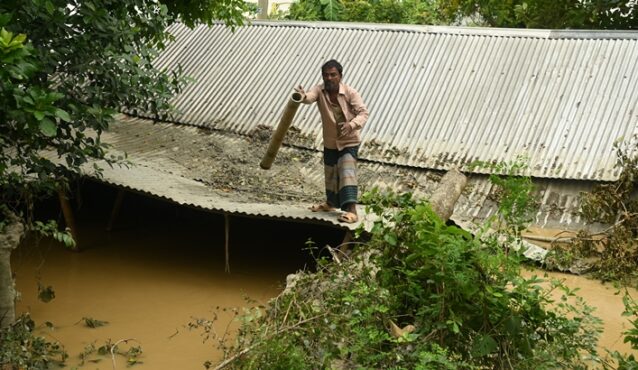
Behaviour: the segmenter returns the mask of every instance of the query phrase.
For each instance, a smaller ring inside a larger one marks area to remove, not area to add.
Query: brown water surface
[[[200,331],[188,331],[187,324],[195,317],[212,318],[215,307],[246,307],[245,296],[264,302],[280,293],[286,275],[313,263],[303,243],[310,237],[320,245],[337,243],[342,236],[340,232],[322,227],[300,224],[231,217],[231,274],[224,272],[224,219],[220,215],[188,210],[138,196],[128,196],[116,228],[110,232],[104,231],[114,193],[110,189],[95,185],[89,185],[78,219],[81,243],[85,249],[81,253],[70,252],[54,242],[43,240],[37,245],[32,239],[26,242],[12,255],[12,262],[22,299],[18,306],[18,312],[29,312],[40,328],[37,332],[62,343],[70,356],[68,366],[83,369],[112,369],[111,358],[104,356],[91,356],[101,362],[80,364],[78,356],[86,346],[92,343],[99,347],[108,340],[135,339],[130,345],[141,345],[144,352],[135,368],[163,370],[186,369],[202,369],[205,360],[218,361],[222,355],[211,342],[204,343]],[[613,287],[583,277],[551,273],[573,288],[580,288],[579,294],[598,310],[594,313],[604,320],[605,330],[601,338],[601,346],[627,353],[631,348],[622,342],[621,332],[629,328],[627,320],[621,316],[623,309],[622,298]],[[42,303],[36,298],[38,282],[55,290],[56,298],[49,303]],[[80,322],[84,316],[109,322],[106,326],[90,329]],[[225,312],[215,326],[217,333],[223,333],[232,316]],[[46,321],[53,323],[56,329],[50,330],[41,325]],[[118,358],[117,368],[125,368],[125,358]],[[543,275],[543,271],[529,271],[526,275]]]
[[[169,205],[133,197],[125,201],[123,214],[113,232],[103,230],[109,211],[108,207],[95,207],[79,212],[80,239],[86,249],[78,253],[68,251],[58,244],[44,239],[37,247],[32,239],[26,242],[12,254],[12,264],[22,298],[18,305],[18,312],[29,312],[38,325],[48,321],[56,325],[53,331],[41,326],[37,332],[62,343],[70,356],[67,364],[72,368],[80,365],[79,354],[92,343],[99,347],[108,340],[135,339],[130,345],[141,345],[144,352],[138,369],[202,369],[206,360],[218,361],[221,355],[212,342],[203,343],[201,331],[189,331],[186,326],[195,317],[213,318],[214,307],[246,307],[245,296],[263,303],[279,293],[287,275],[312,263],[304,244],[309,236],[321,243],[335,243],[341,233],[319,227],[289,223],[231,217],[231,274],[224,273],[224,220],[222,216],[182,209]],[[44,286],[52,285],[56,298],[47,304],[37,300],[38,278]],[[91,356],[99,363],[85,363],[80,369],[112,369],[110,356]],[[84,317],[108,321],[107,325],[92,329],[78,322]],[[232,315],[223,312],[214,330],[222,334]],[[126,368],[122,357],[117,364],[117,368]]]
[[[611,284],[604,284],[599,281],[582,276],[556,272],[547,272],[540,270],[531,269],[523,271],[523,276],[530,277],[535,275],[544,279],[547,274],[547,279],[554,278],[560,280],[571,289],[577,289],[576,294],[584,299],[588,305],[596,308],[593,315],[603,320],[603,332],[600,337],[599,342],[599,349],[600,355],[605,355],[605,349],[616,350],[622,353],[631,353],[638,354],[637,352],[633,351],[628,343],[623,343],[624,337],[622,333],[631,327],[627,317],[623,317],[624,305],[622,299],[624,290],[619,293],[619,290]],[[629,293],[636,299],[638,298],[638,292],[634,289],[628,289]],[[555,290],[554,299],[559,300],[562,293]]]

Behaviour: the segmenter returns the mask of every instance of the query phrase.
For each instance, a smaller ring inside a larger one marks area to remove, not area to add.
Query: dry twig
[[[226,367],[252,350],[261,343],[256,343],[244,349],[220,363],[213,370],[220,370]],[[303,320],[302,320],[291,326],[282,329],[277,331],[271,335],[263,338],[262,340],[266,340],[271,338],[286,331],[294,329],[308,322],[315,320],[327,315],[325,313]]]

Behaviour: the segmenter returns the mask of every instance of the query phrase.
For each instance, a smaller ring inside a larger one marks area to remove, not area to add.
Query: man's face
[[[322,74],[325,89],[330,92],[339,92],[339,86],[341,79],[341,75],[335,67],[325,69]]]

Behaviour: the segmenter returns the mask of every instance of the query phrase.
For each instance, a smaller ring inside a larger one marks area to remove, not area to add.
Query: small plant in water
[[[633,352],[638,351],[638,303],[631,297],[629,293],[625,290],[623,301],[625,308],[622,316],[631,317],[629,321],[631,327],[623,333],[624,335],[624,343],[630,343]],[[623,354],[617,351],[608,351],[610,357],[601,362],[604,369],[627,370],[633,370],[638,369],[638,361],[634,354]]]
[[[55,298],[55,292],[52,286],[45,286],[38,282],[38,299],[43,302],[47,303],[51,301]]]
[[[139,359],[143,352],[141,346],[131,346],[126,351],[122,351],[118,346],[122,343],[127,343],[131,341],[137,341],[134,339],[123,339],[113,343],[109,339],[102,345],[98,347],[94,342],[86,346],[79,356],[81,361],[80,366],[83,366],[85,362],[97,363],[102,361],[104,357],[111,358],[113,365],[112,365],[115,370],[115,356],[122,356],[127,358],[127,366],[131,366],[144,363]]]
[[[9,370],[20,369],[38,370],[43,369],[48,369],[50,365],[54,365],[63,366],[68,356],[62,345],[57,342],[49,342],[45,338],[34,335],[35,323],[28,315],[21,315],[12,325],[0,330],[0,368]]]
[[[83,322],[85,326],[91,328],[95,328],[104,326],[108,324],[108,321],[104,321],[96,319],[89,317],[84,317],[77,323]]]

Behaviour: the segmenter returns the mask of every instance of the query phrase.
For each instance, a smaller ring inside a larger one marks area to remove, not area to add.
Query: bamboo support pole
[[[78,237],[77,230],[74,217],[72,208],[68,199],[64,191],[60,189],[58,192],[59,199],[65,222],[66,227],[68,227],[75,242],[75,247],[72,249],[78,251],[80,248],[80,243]]]
[[[124,189],[119,189],[117,194],[106,229],[106,231],[112,231],[115,220],[119,214],[124,197],[125,193]]]
[[[224,215],[225,221],[225,271],[226,273],[230,273],[229,254],[229,216],[226,212]]]
[[[285,136],[290,126],[303,97],[300,93],[295,92],[291,96],[285,108],[279,123],[272,137],[267,150],[260,164],[261,169],[270,169]]]

